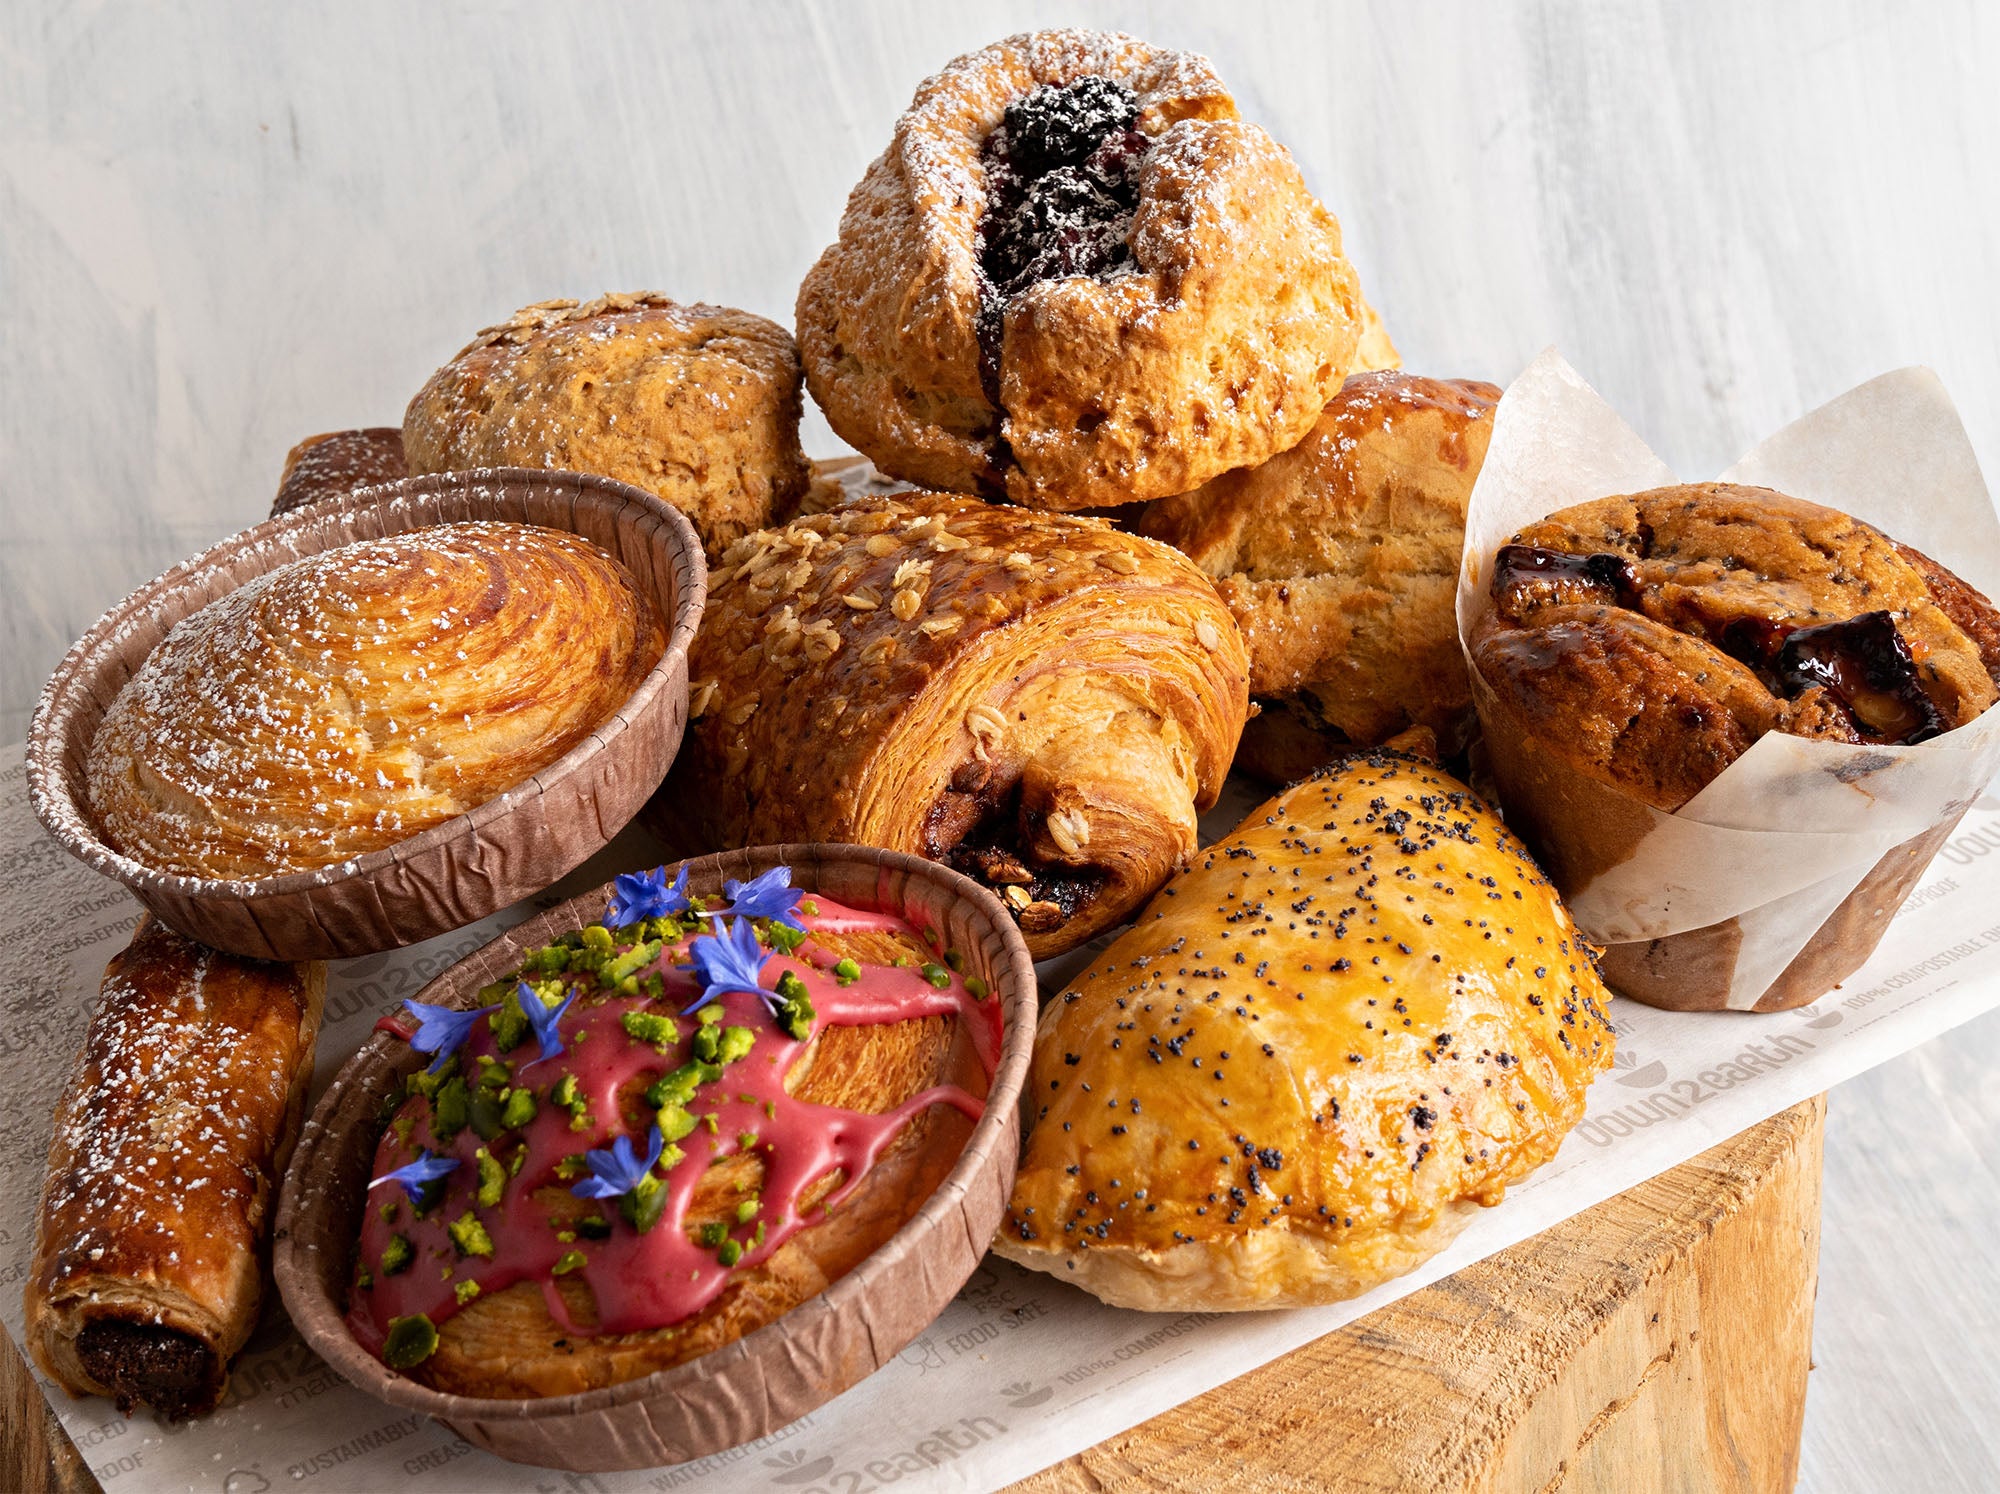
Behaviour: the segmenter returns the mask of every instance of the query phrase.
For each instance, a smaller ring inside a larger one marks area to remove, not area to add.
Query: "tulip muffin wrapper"
[[[1636,992],[1644,999],[1699,1009],[1766,1010],[1810,1002],[1864,959],[1925,863],[2000,769],[2000,708],[1919,746],[1860,746],[1768,733],[1674,814],[1564,767],[1517,736],[1474,667],[1474,696],[1508,807],[1549,862],[1581,929],[1610,950],[1611,980],[1627,992],[1645,947],[1679,952],[1660,987]],[[2000,595],[2000,524],[1967,436],[1938,378],[1913,367],[1880,376],[1806,415],[1760,444],[1718,480],[1764,486],[1843,511],[1928,554],[1990,597]],[[1470,501],[1456,611],[1463,646],[1487,611],[1494,552],[1522,527],[1572,504],[1681,482],[1612,408],[1551,350],[1510,384],[1496,412],[1492,442]]]

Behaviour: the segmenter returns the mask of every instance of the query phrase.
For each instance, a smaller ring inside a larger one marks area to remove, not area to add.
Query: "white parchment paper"
[[[1871,868],[1891,849],[1962,811],[2000,770],[2000,710],[1918,746],[1856,746],[1769,733],[1675,814],[1632,803],[1652,824],[1633,854],[1567,899],[1586,935],[1605,944],[1649,940],[1739,918],[1743,936],[1729,995],[1732,1008],[1749,1010]],[[1765,486],[1848,512],[1922,551],[1988,595],[2000,595],[2000,524],[1962,424],[1939,380],[1927,369],[1909,368],[1878,377],[1797,420],[1753,450],[1718,480]],[[1509,386],[1496,412],[1491,445],[1470,500],[1457,604],[1461,642],[1489,610],[1492,556],[1521,527],[1574,504],[1681,482],[1560,356],[1548,350]]]
[[[1617,1066],[1594,1084],[1586,1117],[1554,1160],[1470,1224],[1451,1248],[1415,1273],[1353,1302],[1323,1309],[1238,1315],[1152,1315],[1107,1308],[1069,1285],[989,1257],[944,1315],[890,1367],[770,1439],[690,1464],[629,1474],[575,1475],[509,1465],[474,1450],[440,1426],[379,1404],[347,1386],[295,1336],[275,1302],[234,1370],[224,1406],[212,1417],[176,1428],[44,1385],[66,1428],[106,1488],[263,1494],[271,1489],[463,1491],[769,1491],[773,1494],[988,1489],[1046,1466],[1262,1364],[1432,1281],[1557,1223],[1844,1079],[2000,1004],[2000,796],[1977,803],[1863,971],[1813,1008],[1768,1015],[1672,1013],[1616,1002]],[[139,909],[123,891],[64,855],[41,833],[27,806],[20,747],[0,749],[0,947],[23,953],[0,999],[0,1052],[8,1078],[0,1104],[0,1319],[19,1342],[22,1298],[52,1110],[94,1007],[104,964],[128,938]],[[420,946],[333,966],[313,1098],[384,1010],[532,908],[528,905]],[[641,833],[628,832],[543,902],[659,859]],[[1233,783],[1203,829],[1214,840],[1263,799],[1263,790]],[[1044,966],[1045,989],[1061,974]]]

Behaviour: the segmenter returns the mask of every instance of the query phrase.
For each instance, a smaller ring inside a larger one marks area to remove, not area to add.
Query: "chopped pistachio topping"
[[[520,1004],[518,990],[510,985],[500,999],[499,1008],[489,1018],[495,1045],[501,1052],[509,1052],[524,1042],[531,1033],[530,1023]]]
[[[679,1040],[678,1030],[672,1018],[659,1013],[639,1010],[628,1010],[622,1015],[621,1024],[625,1032],[636,1041],[654,1045],[664,1052]]]
[[[358,1289],[366,1290],[372,1288],[374,1281],[373,1274],[365,1267],[357,1267],[356,1278],[356,1285]]]
[[[482,1140],[491,1141],[505,1130],[504,1115],[504,1094],[482,1086],[473,1093],[470,1103],[470,1123]]]
[[[710,1005],[702,1008],[697,1015],[697,1019],[703,1026],[712,1025],[721,1022],[723,1015],[721,1007],[717,1005]]]
[[[767,922],[762,927],[763,942],[778,953],[791,954],[808,936],[806,931],[775,922]]]
[[[656,1119],[664,1142],[674,1142],[683,1139],[694,1130],[697,1124],[697,1119],[680,1104],[670,1102],[659,1107],[656,1113]]]
[[[719,1056],[721,1031],[718,1026],[711,1024],[700,1027],[695,1033],[692,1040],[692,1052],[696,1060],[712,1065],[717,1063]]]
[[[579,1249],[571,1249],[564,1252],[557,1260],[552,1268],[552,1274],[558,1276],[567,1274],[583,1267],[586,1263],[586,1257]]]
[[[569,1108],[577,1102],[577,1081],[574,1073],[564,1073],[552,1089],[550,1095],[551,1102],[560,1107]]]
[[[760,1206],[760,1200],[754,1197],[739,1201],[736,1210],[736,1219],[739,1224],[747,1223],[756,1216]]]
[[[477,1166],[477,1180],[476,1203],[483,1208],[497,1207],[501,1200],[508,1174],[506,1168],[483,1147],[476,1152]]]
[[[860,979],[861,967],[854,959],[845,957],[837,962],[833,969],[835,980],[840,986],[845,987],[853,984]]]
[[[511,1090],[507,1095],[501,1113],[501,1122],[504,1128],[512,1130],[524,1128],[532,1122],[538,1112],[533,1092],[525,1086]]]
[[[731,1238],[723,1242],[717,1253],[718,1262],[725,1267],[734,1267],[741,1258],[743,1251],[742,1245]]]
[[[446,1225],[447,1234],[461,1257],[467,1256],[492,1257],[494,1248],[490,1235],[470,1209],[459,1217]]]
[[[454,1293],[457,1303],[462,1306],[477,1297],[481,1290],[479,1283],[470,1279],[457,1282],[454,1286]]]
[[[934,987],[940,989],[948,989],[951,983],[951,974],[944,966],[934,963],[926,963],[922,968],[923,978]]]
[[[455,1076],[439,1088],[433,1106],[431,1129],[435,1138],[441,1143],[447,1143],[468,1124],[470,1117],[470,1095],[462,1077]]]
[[[399,1233],[391,1236],[384,1248],[378,1266],[383,1275],[396,1275],[407,1269],[414,1258],[414,1249],[409,1239]]]
[[[987,982],[981,977],[976,975],[966,977],[965,984],[967,991],[975,1001],[984,1001],[990,993],[990,988]]]
[[[719,1062],[726,1065],[735,1062],[748,1055],[754,1045],[755,1035],[751,1029],[739,1026],[730,1026],[722,1029],[718,1053]]]
[[[613,933],[599,924],[592,924],[582,929],[582,939],[584,948],[601,953],[609,953],[614,949]]]
[[[667,1188],[658,1177],[648,1172],[637,1185],[619,1198],[619,1208],[622,1215],[642,1234],[650,1230],[660,1220],[667,1198]]]
[[[576,1233],[586,1239],[600,1239],[608,1238],[612,1231],[611,1221],[598,1214],[589,1214],[578,1218],[575,1225]]]
[[[426,1360],[436,1349],[438,1340],[435,1327],[425,1314],[391,1318],[382,1354],[385,1364],[394,1369],[410,1369]]]
[[[946,951],[944,957],[944,962],[952,971],[963,973],[967,961],[962,951],[953,948]]]
[[[512,1082],[512,1065],[489,1055],[482,1055],[478,1061],[479,1071],[477,1083],[483,1088],[504,1089]]]
[[[702,1247],[712,1249],[719,1247],[727,1240],[728,1226],[720,1221],[710,1221],[700,1225],[696,1232],[697,1241]]]

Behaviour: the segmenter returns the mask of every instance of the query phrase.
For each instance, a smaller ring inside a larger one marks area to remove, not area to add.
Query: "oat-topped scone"
[[[1196,849],[1196,812],[1215,802],[1247,710],[1243,643],[1210,582],[1173,549],[1086,518],[1037,514],[960,497],[916,493],[866,499],[739,541],[711,577],[707,611],[690,659],[690,733],[656,804],[658,815],[713,848],[819,840],[867,844],[924,855],[969,873],[1004,897],[1038,958],[1062,951],[1120,921]]]
[[[1522,530],[1494,559],[1493,606],[1470,638],[1474,665],[1492,691],[1495,723],[1586,775],[1618,786],[1663,811],[1681,807],[1768,730],[1849,742],[1919,742],[1972,720],[2000,696],[2000,611],[1943,567],[1856,518],[1767,489],[1712,483],[1671,487],[1576,505]]]
[[[1359,357],[1365,310],[1334,219],[1308,192],[1291,157],[1260,128],[1245,123],[1206,59],[1113,34],[1063,29],[1021,35],[958,59],[922,85],[889,145],[851,196],[839,236],[801,286],[797,327],[808,383],[835,429],[892,475],[936,487],[1004,495],[1031,507],[1072,511],[1182,493],[1224,470],[1261,461],[1299,441]],[[1394,359],[1386,337],[1374,337],[1370,357]]]
[[[811,471],[800,450],[801,379],[796,348],[783,328],[751,313],[711,305],[684,305],[648,292],[605,295],[584,304],[558,299],[526,308],[480,336],[433,376],[407,408],[402,435],[411,473],[498,466],[559,469],[607,476],[655,493],[691,518],[711,559],[741,535],[790,517],[808,488]]]

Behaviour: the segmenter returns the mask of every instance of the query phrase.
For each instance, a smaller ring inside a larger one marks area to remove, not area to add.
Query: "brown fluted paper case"
[[[953,1169],[915,1216],[856,1268],[774,1322],[685,1364],[603,1389],[540,1400],[493,1400],[437,1392],[388,1368],[356,1344],[344,1321],[347,1287],[386,1101],[425,1057],[393,1034],[376,1033],[347,1061],[307,1122],[282,1185],[273,1248],[274,1276],[287,1310],[306,1342],[349,1382],[400,1409],[437,1418],[470,1444],[514,1461],[583,1472],[649,1468],[714,1454],[778,1432],[890,1362],[941,1313],[979,1265],[1012,1188],[1019,1143],[1018,1105],[1031,1053],[1037,1007],[1035,971],[1014,921],[992,894],[945,867],[897,852],[816,844],[730,852],[687,863],[694,893],[719,895],[725,878],[745,879],[782,864],[793,869],[794,885],[855,906],[899,914],[960,951],[1002,1004],[1004,1041],[983,1114]],[[522,952],[601,919],[611,892],[608,884],[571,899],[493,940],[419,992],[418,1000],[469,1009],[481,986],[518,965]]]
[[[1769,733],[1674,814],[1558,763],[1473,670],[1474,700],[1506,813],[1544,862],[1586,935],[1605,947],[1605,974],[1620,992],[1653,1005],[1692,1010],[1780,1010],[1809,1004],[1865,962],[1931,857],[2000,768],[2000,709],[1919,746],[1859,746]],[[1883,374],[1796,421],[1757,447],[1718,480],[1768,487],[1849,513],[1930,555],[1989,596],[2000,595],[2000,526],[1968,439],[1941,382],[1925,368]],[[1462,644],[1490,605],[1491,557],[1522,526],[1577,503],[1681,482],[1561,357],[1547,351],[1510,384],[1497,410],[1492,442],[1470,501],[1457,605]]]
[[[679,747],[687,716],[687,657],[706,597],[706,568],[697,536],[684,515],[649,493],[597,476],[515,469],[483,469],[403,480],[324,499],[236,534],[134,592],[100,619],[68,653],[45,688],[29,732],[27,774],[35,811],[56,842],[91,867],[123,883],[166,924],[201,942],[247,957],[292,960],[344,958],[411,944],[476,921],[548,886],[604,846],[633,817],[662,778]],[[473,519],[499,519],[572,531],[604,547],[626,566],[670,629],[663,656],[614,714],[554,764],[474,809],[388,847],[324,868],[253,880],[170,875],[120,854],[99,838],[88,811],[83,772],[91,740],[116,694],[173,626],[230,591],[302,556],[427,526]]]

